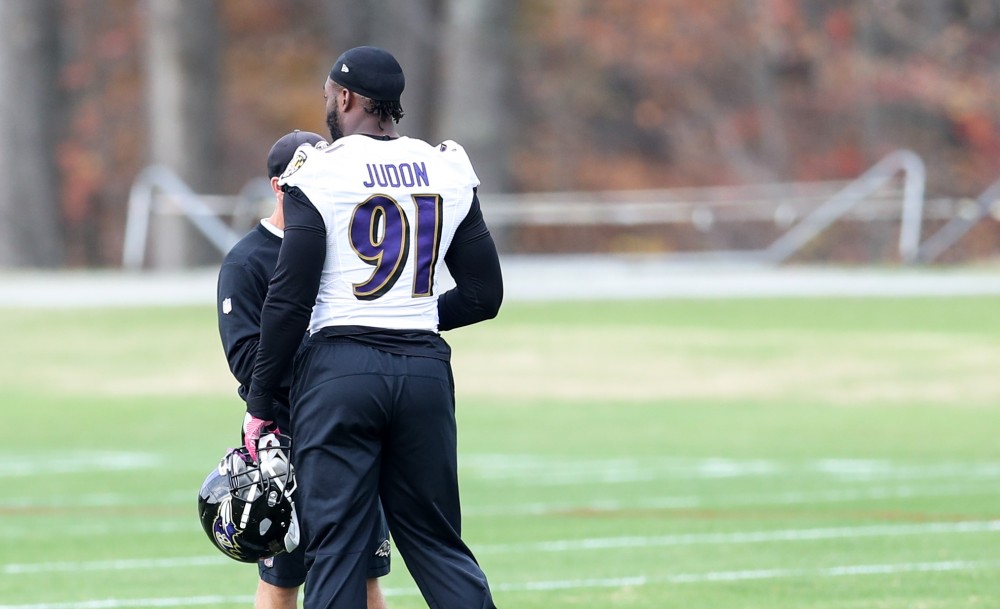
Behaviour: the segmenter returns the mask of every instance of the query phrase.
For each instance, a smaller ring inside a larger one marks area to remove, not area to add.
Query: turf
[[[684,300],[591,303],[507,304],[494,322],[449,333],[458,385],[461,470],[466,537],[492,582],[499,607],[877,608],[1000,607],[1000,452],[994,435],[1000,427],[1000,319],[995,298]],[[0,354],[4,439],[0,452],[0,608],[248,607],[257,571],[217,554],[196,524],[197,487],[227,446],[236,442],[243,409],[227,370],[210,307],[47,311],[4,310],[4,348]],[[382,581],[391,608],[424,607],[400,556],[394,553],[393,572]]]

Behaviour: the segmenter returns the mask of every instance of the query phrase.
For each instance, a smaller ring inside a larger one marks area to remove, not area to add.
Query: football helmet
[[[258,462],[254,461],[245,447],[230,449],[217,466],[207,477],[201,487],[198,500],[199,515],[203,529],[215,546],[226,555],[238,561],[250,563],[284,552],[292,552],[299,544],[298,522],[292,495],[295,488],[294,472],[289,459],[290,442],[288,437],[273,432],[261,437],[258,443]]]

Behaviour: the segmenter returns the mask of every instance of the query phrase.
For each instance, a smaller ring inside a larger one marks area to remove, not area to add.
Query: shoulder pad
[[[318,150],[310,144],[302,144],[296,150],[291,161],[290,161],[285,170],[279,177],[279,185],[283,185],[287,183],[289,178],[300,170],[306,163],[310,156]]]
[[[446,161],[465,173],[471,178],[474,187],[479,185],[479,179],[465,150],[461,145],[452,140],[444,140],[437,148],[445,157]]]

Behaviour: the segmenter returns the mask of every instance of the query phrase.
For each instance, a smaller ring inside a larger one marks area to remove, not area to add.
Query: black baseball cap
[[[380,48],[368,46],[354,47],[343,53],[336,61],[329,75],[330,79],[348,90],[376,101],[399,102],[405,85],[405,79],[401,66],[389,52]]]
[[[303,144],[315,145],[320,142],[325,142],[324,138],[316,133],[296,130],[279,138],[269,151],[267,158],[268,178],[280,176],[291,161],[296,149]]]

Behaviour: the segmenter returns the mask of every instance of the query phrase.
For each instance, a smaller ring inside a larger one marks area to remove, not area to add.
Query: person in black
[[[273,396],[294,356],[291,407],[298,502],[309,570],[305,587],[305,609],[359,609],[364,606],[364,547],[373,523],[372,508],[380,497],[396,546],[428,605],[435,609],[492,609],[496,607],[485,575],[461,535],[454,386],[448,345],[438,332],[495,318],[502,302],[503,282],[497,251],[482,214],[477,192],[479,181],[464,150],[452,141],[436,146],[397,134],[394,124],[403,114],[399,99],[405,83],[401,67],[388,51],[359,46],[338,57],[324,86],[332,144],[321,150],[300,149],[279,182],[285,193],[286,232],[262,314],[260,342],[247,401],[249,443],[274,424]],[[439,294],[437,279],[447,266],[457,287]],[[297,355],[302,333],[308,328],[311,335]]]
[[[272,147],[267,158],[267,169],[275,199],[274,211],[239,241],[225,257],[218,277],[218,324],[223,346],[232,372],[239,382],[239,395],[245,399],[249,385],[259,340],[261,311],[276,264],[284,230],[283,194],[277,185],[278,177],[285,169],[300,145],[322,145],[326,142],[317,134],[297,130],[280,138]],[[305,580],[304,545],[294,551],[259,562],[260,579],[255,600],[255,609],[296,609],[299,588]],[[379,525],[373,532],[369,546],[367,573],[367,609],[385,609],[386,605],[377,578],[387,574],[390,568],[389,535],[384,516],[379,513]],[[279,387],[273,394],[275,405],[274,415],[278,429],[291,434],[288,406],[290,372],[283,375]]]

